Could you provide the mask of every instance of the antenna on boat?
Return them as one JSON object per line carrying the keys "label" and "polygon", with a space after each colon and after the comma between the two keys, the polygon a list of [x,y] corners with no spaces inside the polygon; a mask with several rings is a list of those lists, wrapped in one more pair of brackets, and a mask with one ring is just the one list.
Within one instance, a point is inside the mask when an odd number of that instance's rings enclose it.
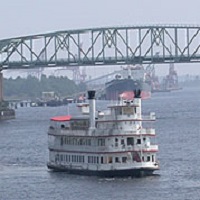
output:
{"label": "antenna on boat", "polygon": [[67,105],[67,115],[70,115],[69,106],[68,102]]}

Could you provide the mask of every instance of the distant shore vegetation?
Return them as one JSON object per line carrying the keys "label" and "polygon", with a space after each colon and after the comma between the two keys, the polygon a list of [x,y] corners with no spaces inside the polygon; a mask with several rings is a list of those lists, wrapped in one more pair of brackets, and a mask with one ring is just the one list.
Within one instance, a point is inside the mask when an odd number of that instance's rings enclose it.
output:
{"label": "distant shore vegetation", "polygon": [[73,81],[63,76],[59,77],[42,75],[40,79],[37,78],[33,76],[29,75],[27,78],[23,78],[19,76],[15,79],[11,78],[7,78],[9,79],[4,78],[3,83],[3,88],[4,98],[7,99],[33,99],[40,98],[42,94],[42,92],[54,92],[60,97],[68,97],[71,95],[85,90],[85,85],[82,83],[78,85]]}

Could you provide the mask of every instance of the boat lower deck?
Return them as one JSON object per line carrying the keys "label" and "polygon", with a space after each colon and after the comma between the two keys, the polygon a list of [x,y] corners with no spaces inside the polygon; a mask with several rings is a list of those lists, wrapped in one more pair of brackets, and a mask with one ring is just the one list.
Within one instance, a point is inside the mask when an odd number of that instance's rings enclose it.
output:
{"label": "boat lower deck", "polygon": [[48,169],[58,172],[65,172],[71,174],[83,175],[90,176],[109,177],[139,177],[148,176],[152,175],[155,170],[154,168],[141,168],[137,169],[135,168],[127,169],[123,169],[115,170],[117,169],[111,170],[94,170],[80,169],[76,169],[70,168],[66,166],[62,165],[53,165],[49,163],[47,165]]}

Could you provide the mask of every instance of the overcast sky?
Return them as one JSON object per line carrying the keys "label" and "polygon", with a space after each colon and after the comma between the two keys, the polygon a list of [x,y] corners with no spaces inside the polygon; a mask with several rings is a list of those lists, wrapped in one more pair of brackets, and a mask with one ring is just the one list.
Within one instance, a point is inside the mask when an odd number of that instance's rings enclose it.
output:
{"label": "overcast sky", "polygon": [[[199,13],[200,4],[200,0],[146,0],[112,0],[0,0],[0,24],[1,28],[0,35],[0,39],[49,32],[61,30],[112,26],[144,25],[153,24],[200,24],[200,11]],[[199,73],[198,65],[193,63],[189,70],[188,65],[183,65],[182,70],[180,65],[178,65],[178,72],[180,68],[180,73],[192,73]]]}

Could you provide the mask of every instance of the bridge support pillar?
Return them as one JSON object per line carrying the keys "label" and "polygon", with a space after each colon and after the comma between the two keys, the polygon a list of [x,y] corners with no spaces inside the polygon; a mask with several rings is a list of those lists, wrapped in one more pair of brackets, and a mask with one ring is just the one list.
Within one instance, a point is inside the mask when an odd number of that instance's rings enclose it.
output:
{"label": "bridge support pillar", "polygon": [[3,100],[3,75],[1,71],[0,73],[0,102],[4,101]]}

